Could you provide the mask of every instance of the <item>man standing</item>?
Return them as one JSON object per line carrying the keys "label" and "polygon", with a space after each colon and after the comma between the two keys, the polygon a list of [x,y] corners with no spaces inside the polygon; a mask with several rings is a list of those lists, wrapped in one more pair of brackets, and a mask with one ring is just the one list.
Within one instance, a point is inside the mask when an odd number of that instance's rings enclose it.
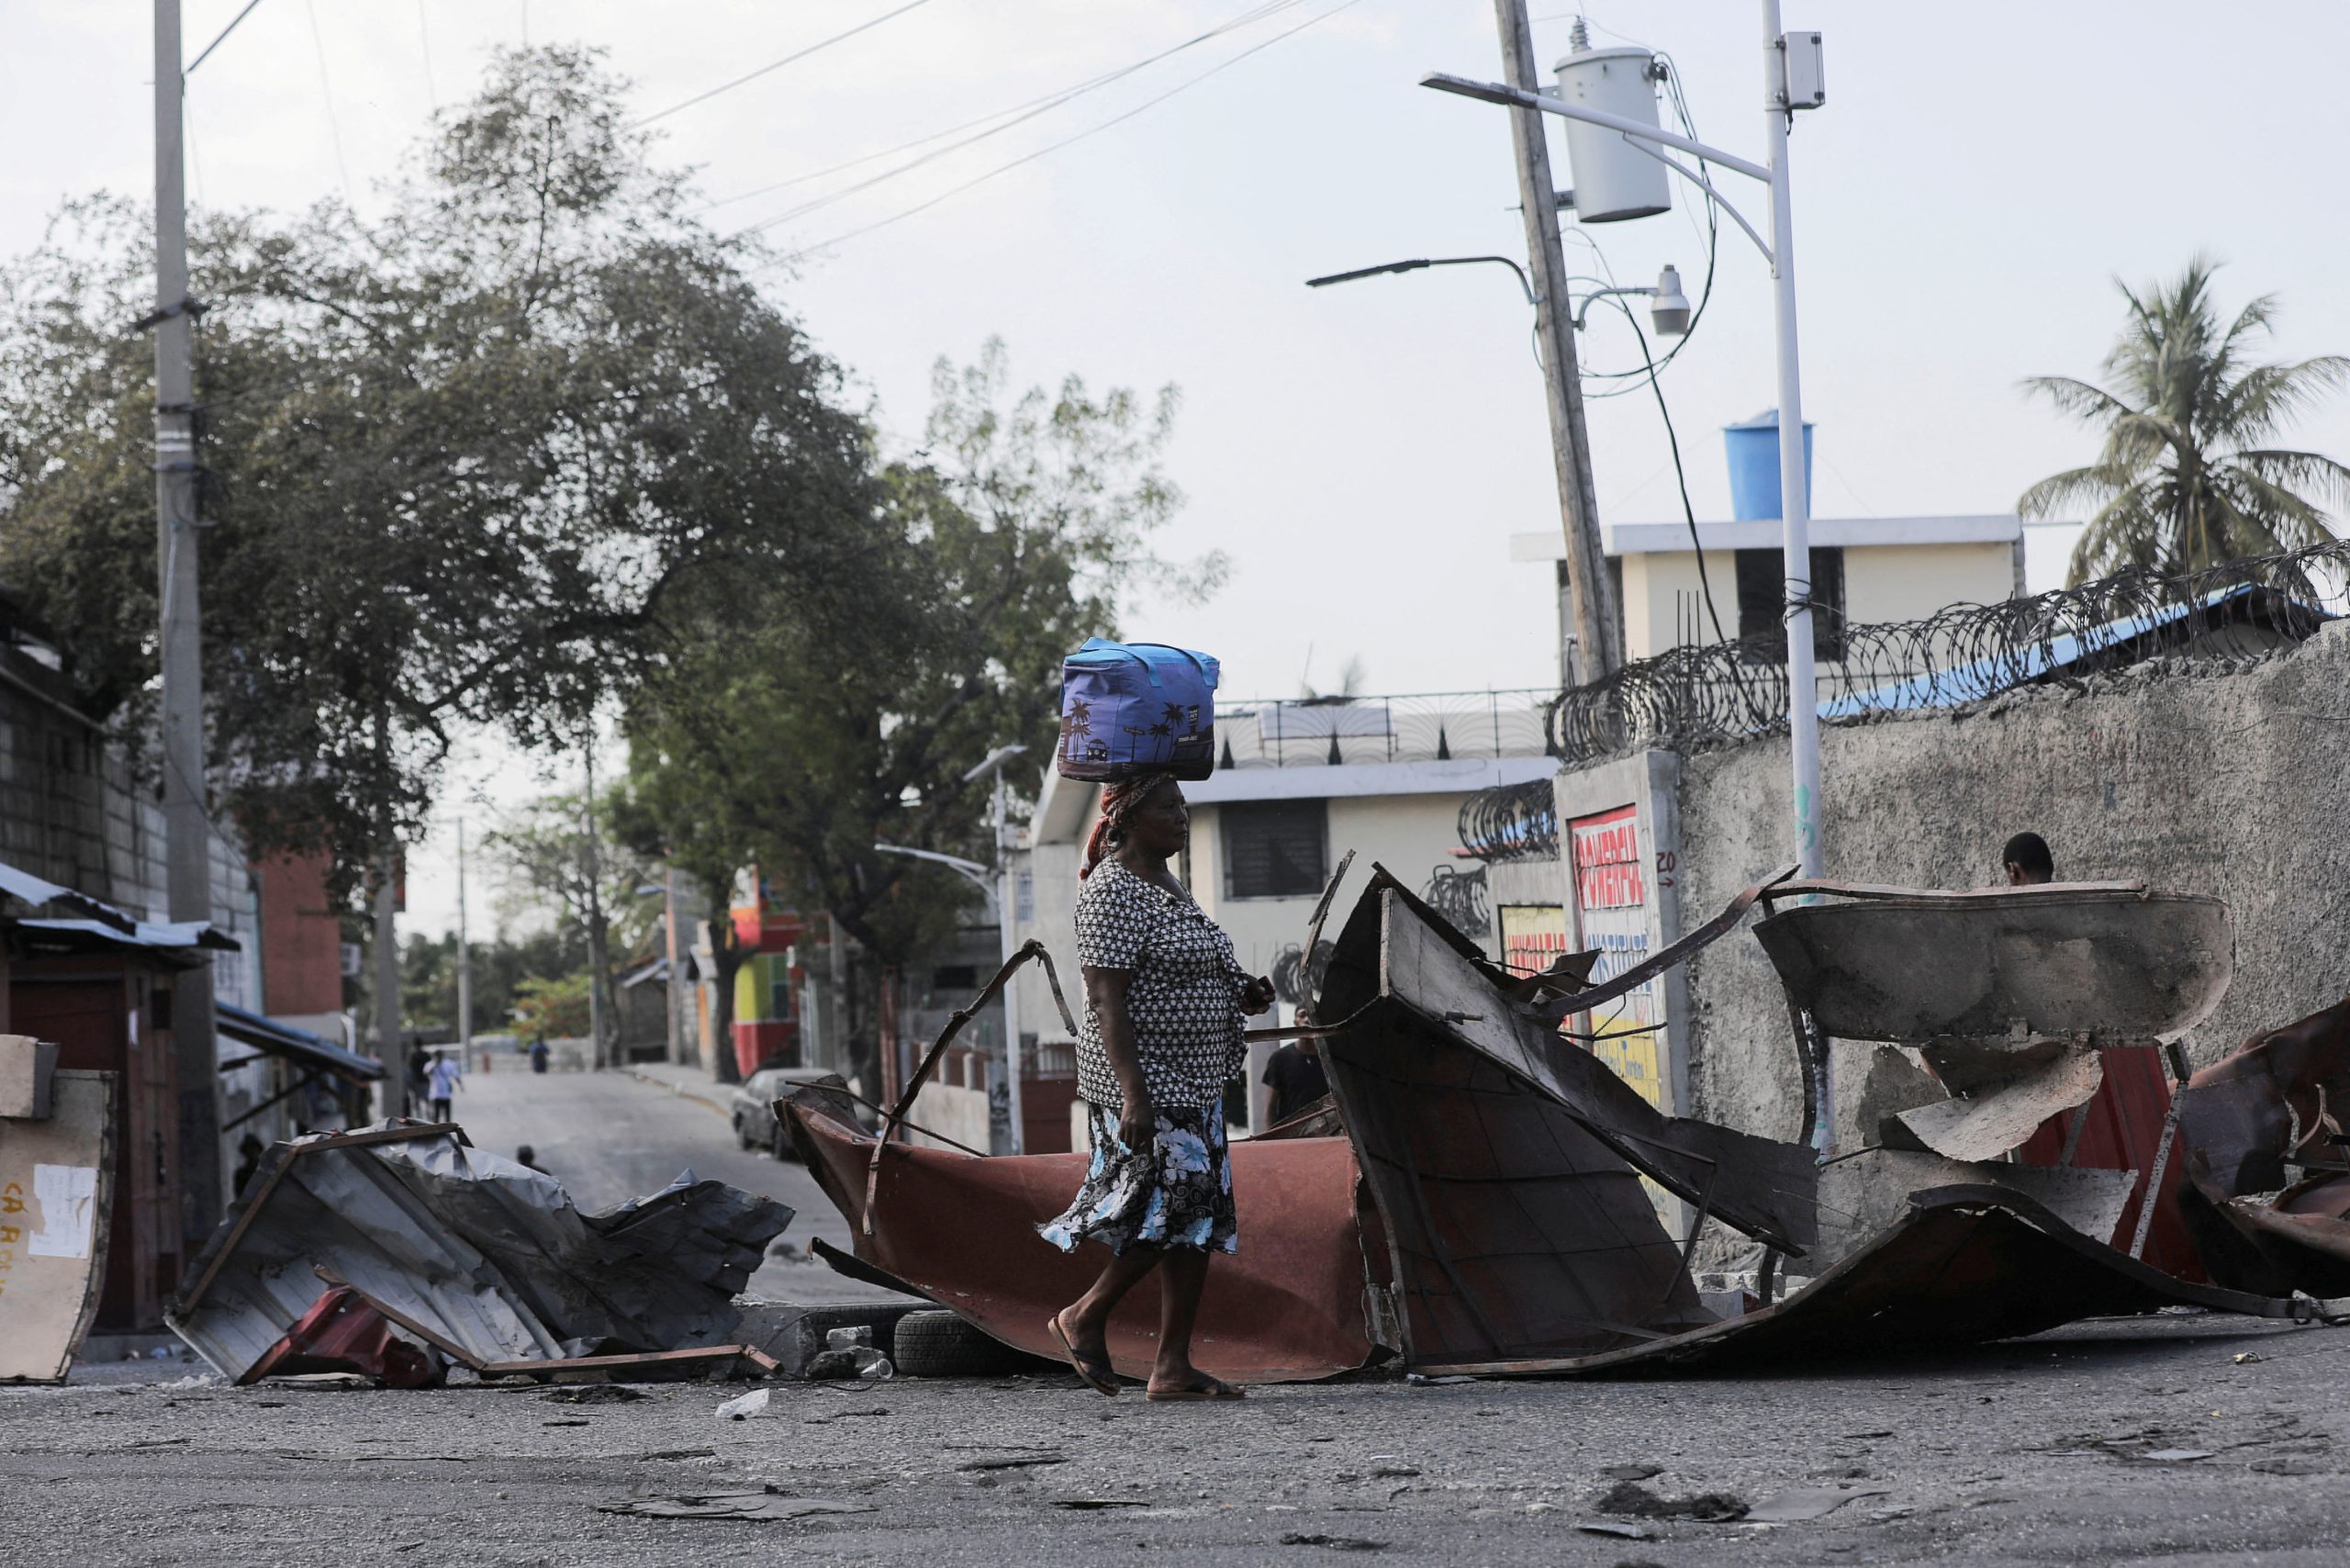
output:
{"label": "man standing", "polygon": [[[1268,1125],[1277,1125],[1302,1111],[1329,1092],[1326,1074],[1318,1058],[1318,1042],[1310,1038],[1283,1042],[1269,1058],[1261,1081],[1271,1092]],[[1300,1025],[1311,1022],[1308,1014],[1301,1008],[1297,1018]]]}
{"label": "man standing", "polygon": [[445,1124],[453,1120],[452,1103],[455,1092],[462,1082],[462,1069],[445,1053],[435,1052],[428,1074],[431,1119]]}
{"label": "man standing", "polygon": [[2037,833],[2022,832],[2012,836],[2002,848],[2001,858],[2009,885],[2021,886],[2047,884],[2053,880],[2053,854],[2045,840]]}

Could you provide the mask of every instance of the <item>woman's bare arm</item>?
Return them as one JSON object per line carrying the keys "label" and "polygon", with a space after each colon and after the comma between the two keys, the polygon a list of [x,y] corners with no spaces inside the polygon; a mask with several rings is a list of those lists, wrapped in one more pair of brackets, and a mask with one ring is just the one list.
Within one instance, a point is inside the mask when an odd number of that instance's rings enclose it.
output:
{"label": "woman's bare arm", "polygon": [[1155,1135],[1155,1113],[1139,1058],[1126,1000],[1134,971],[1086,966],[1081,969],[1087,999],[1096,1017],[1104,1052],[1120,1086],[1124,1104],[1120,1120],[1120,1136],[1129,1150],[1147,1148]]}

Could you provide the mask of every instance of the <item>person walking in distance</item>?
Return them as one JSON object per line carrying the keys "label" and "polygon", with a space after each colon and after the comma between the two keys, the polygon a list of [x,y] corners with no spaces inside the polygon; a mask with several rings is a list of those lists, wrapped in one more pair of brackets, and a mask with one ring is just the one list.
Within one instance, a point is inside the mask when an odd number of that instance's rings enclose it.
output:
{"label": "person walking in distance", "polygon": [[1198,906],[1167,864],[1188,842],[1189,818],[1180,784],[1167,774],[1148,774],[1108,785],[1085,856],[1075,919],[1087,1005],[1077,1047],[1080,1093],[1087,1103],[1091,1162],[1069,1208],[1036,1227],[1046,1241],[1069,1252],[1089,1238],[1108,1247],[1112,1258],[1090,1291],[1048,1320],[1048,1331],[1084,1382],[1106,1395],[1119,1392],[1106,1338],[1110,1316],[1121,1299],[1154,1270],[1159,1274],[1161,1326],[1145,1396],[1153,1401],[1237,1399],[1243,1391],[1193,1366],[1191,1338],[1212,1255],[1238,1249],[1222,1092],[1245,1059],[1242,1017],[1268,1010],[1275,994],[1270,980],[1245,974],[1226,935]]}
{"label": "person walking in distance", "polygon": [[452,1099],[462,1082],[462,1068],[445,1053],[435,1053],[427,1075],[431,1119],[443,1124],[453,1121]]}

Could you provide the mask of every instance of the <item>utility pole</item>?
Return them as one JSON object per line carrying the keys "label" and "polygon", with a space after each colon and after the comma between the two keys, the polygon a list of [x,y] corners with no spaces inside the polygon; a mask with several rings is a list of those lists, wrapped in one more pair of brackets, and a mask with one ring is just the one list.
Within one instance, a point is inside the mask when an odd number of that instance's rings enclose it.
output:
{"label": "utility pole", "polygon": [[[211,920],[209,824],[206,799],[192,349],[195,301],[190,297],[185,246],[182,41],[179,0],[155,0],[153,60],[156,236],[155,368],[156,372],[155,459],[161,611],[162,749],[169,911],[174,922]],[[177,1076],[182,1236],[193,1248],[209,1238],[224,1208],[212,967],[207,955],[173,981],[172,1023]]]}
{"label": "utility pole", "polygon": [[588,933],[590,966],[590,997],[591,1058],[593,1069],[600,1070],[607,1067],[604,985],[608,961],[608,941],[601,898],[600,862],[595,809],[594,729],[591,722],[585,749],[585,831],[584,860]]}
{"label": "utility pole", "polygon": [[687,1060],[680,1008],[686,994],[678,938],[676,869],[673,863],[664,863],[664,897],[665,946],[667,972],[665,985],[667,1060],[673,1064],[685,1065]]}
{"label": "utility pole", "polygon": [[470,952],[467,916],[465,822],[461,816],[456,820],[457,907],[457,1033],[460,1067],[471,1070],[471,1006]]}
{"label": "utility pole", "polygon": [[[387,1117],[407,1116],[414,1108],[408,1103],[409,1082],[400,1028],[400,975],[397,946],[397,925],[398,855],[387,807],[379,819],[379,846],[376,856],[373,941],[375,974],[373,989],[377,1058],[385,1068],[383,1114]],[[375,717],[374,733],[379,767],[390,769],[391,730],[388,708],[381,708]]]}
{"label": "utility pole", "polygon": [[[1572,610],[1580,656],[1570,684],[1587,684],[1615,671],[1618,665],[1614,596],[1606,571],[1583,414],[1566,268],[1558,224],[1556,196],[1541,111],[1514,106],[1509,110],[1532,278],[1558,487],[1562,511]],[[1505,82],[1528,93],[1542,93],[1525,0],[1495,0]]]}

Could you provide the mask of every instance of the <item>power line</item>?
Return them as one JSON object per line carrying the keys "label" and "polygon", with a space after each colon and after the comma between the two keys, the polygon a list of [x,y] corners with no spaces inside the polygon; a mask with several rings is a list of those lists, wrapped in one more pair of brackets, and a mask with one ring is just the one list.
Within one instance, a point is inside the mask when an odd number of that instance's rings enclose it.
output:
{"label": "power line", "polygon": [[806,58],[930,3],[930,0],[910,0],[907,4],[806,47],[639,120],[625,128],[630,130],[639,129],[744,84],[782,67]]}
{"label": "power line", "polygon": [[1197,35],[1126,65],[946,129],[711,205],[715,207],[800,184],[919,148],[979,126],[990,128],[895,167],[748,226],[741,233],[757,232],[788,222],[996,135],[1181,52],[1301,5],[1304,0],[1267,0]]}
{"label": "power line", "polygon": [[201,50],[193,62],[184,68],[183,76],[193,73],[236,28],[259,4],[262,0],[250,0],[215,39]]}
{"label": "power line", "polygon": [[305,0],[308,12],[338,173],[347,203],[352,201],[352,196],[330,77],[315,6],[315,0]]}
{"label": "power line", "polygon": [[1340,0],[1339,4],[1250,47],[1124,113],[987,171],[913,206],[767,263],[770,266],[847,241],[915,215],[991,179],[1126,121],[1259,52],[1356,6],[1361,0]]}
{"label": "power line", "polygon": [[417,0],[418,23],[429,105],[437,113],[437,92],[434,82],[425,0]]}

